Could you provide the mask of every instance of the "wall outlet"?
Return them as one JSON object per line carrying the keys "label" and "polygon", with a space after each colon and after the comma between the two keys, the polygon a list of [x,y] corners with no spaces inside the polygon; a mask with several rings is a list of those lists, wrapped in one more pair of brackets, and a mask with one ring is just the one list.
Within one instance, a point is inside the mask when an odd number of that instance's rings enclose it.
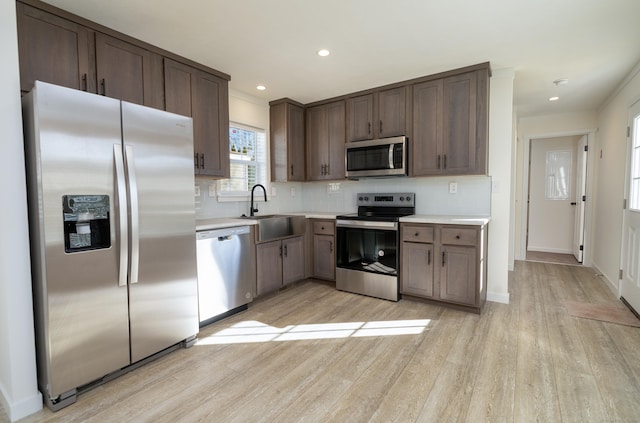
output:
{"label": "wall outlet", "polygon": [[199,185],[195,185],[195,197],[200,197],[201,193],[200,192],[200,187]]}
{"label": "wall outlet", "polygon": [[449,193],[452,194],[456,194],[458,189],[458,185],[457,182],[449,182]]}
{"label": "wall outlet", "polygon": [[340,191],[340,183],[328,183],[327,186],[327,192],[328,194],[332,194],[339,193]]}
{"label": "wall outlet", "polygon": [[214,184],[210,184],[208,187],[208,196],[212,198],[216,196],[216,185]]}

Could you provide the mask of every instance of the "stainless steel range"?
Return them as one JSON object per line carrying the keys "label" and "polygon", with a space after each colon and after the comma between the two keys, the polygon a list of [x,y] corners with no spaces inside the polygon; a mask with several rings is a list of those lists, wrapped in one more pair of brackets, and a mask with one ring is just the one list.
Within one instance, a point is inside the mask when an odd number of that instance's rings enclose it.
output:
{"label": "stainless steel range", "polygon": [[338,216],[336,225],[337,233],[336,242],[337,246],[336,289],[394,301],[398,301],[399,297],[398,272],[399,262],[398,250],[399,244],[399,218],[405,216],[415,214],[415,193],[360,193],[357,200],[358,212],[350,215]]}

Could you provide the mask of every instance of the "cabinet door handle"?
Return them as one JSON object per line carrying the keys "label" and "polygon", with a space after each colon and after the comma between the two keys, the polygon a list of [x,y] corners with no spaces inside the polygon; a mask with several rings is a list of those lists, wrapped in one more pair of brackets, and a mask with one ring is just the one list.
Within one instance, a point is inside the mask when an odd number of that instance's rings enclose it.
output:
{"label": "cabinet door handle", "polygon": [[200,168],[203,169],[205,168],[205,157],[203,152],[200,156]]}
{"label": "cabinet door handle", "polygon": [[101,90],[101,95],[106,96],[106,83],[104,78],[102,78],[100,82]]}
{"label": "cabinet door handle", "polygon": [[329,175],[329,171],[330,167],[329,167],[330,165],[329,164],[325,164],[325,175]]}
{"label": "cabinet door handle", "polygon": [[288,255],[288,251],[286,243],[284,246],[284,256],[287,257]]}
{"label": "cabinet door handle", "polygon": [[431,263],[431,250],[428,250],[428,265],[432,264]]}
{"label": "cabinet door handle", "polygon": [[381,135],[383,132],[383,124],[381,119],[379,122],[379,131]]}
{"label": "cabinet door handle", "polygon": [[323,230],[324,232],[325,227],[323,226],[322,225],[321,230]]}
{"label": "cabinet door handle", "polygon": [[196,153],[198,152],[194,153],[194,168],[197,169],[198,169],[199,165],[198,167],[198,153]]}
{"label": "cabinet door handle", "polygon": [[87,90],[87,75],[85,72],[82,76],[82,90],[86,92]]}
{"label": "cabinet door handle", "polygon": [[445,153],[444,158],[443,162],[444,162],[443,168],[446,169],[447,167],[447,156]]}
{"label": "cabinet door handle", "polygon": [[294,166],[292,165],[290,167],[290,171],[292,177],[294,174]]}
{"label": "cabinet door handle", "polygon": [[280,257],[284,256],[283,255],[283,249],[282,244],[279,248],[280,252]]}
{"label": "cabinet door handle", "polygon": [[437,169],[440,169],[441,165],[441,157],[439,154],[437,157]]}
{"label": "cabinet door handle", "polygon": [[332,254],[333,250],[333,241],[330,241],[330,251]]}
{"label": "cabinet door handle", "polygon": [[462,237],[459,235],[460,234],[456,235],[456,239],[460,239]]}
{"label": "cabinet door handle", "polygon": [[370,136],[371,132],[371,122],[368,122],[368,133]]}
{"label": "cabinet door handle", "polygon": [[417,237],[419,236],[419,232],[415,232],[414,236]]}
{"label": "cabinet door handle", "polygon": [[442,255],[442,266],[446,265],[445,264],[445,254],[446,254],[443,250]]}

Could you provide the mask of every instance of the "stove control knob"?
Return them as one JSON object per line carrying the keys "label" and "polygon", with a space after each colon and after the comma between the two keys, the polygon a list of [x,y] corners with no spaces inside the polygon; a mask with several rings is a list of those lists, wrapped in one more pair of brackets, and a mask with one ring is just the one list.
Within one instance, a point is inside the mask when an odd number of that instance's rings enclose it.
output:
{"label": "stove control knob", "polygon": [[363,197],[361,196],[359,196],[358,199],[359,201],[363,201]]}
{"label": "stove control knob", "polygon": [[407,196],[406,199],[406,201],[409,201],[407,202],[411,201],[411,197],[409,196]]}
{"label": "stove control knob", "polygon": [[401,196],[399,199],[402,203],[405,199],[405,198]]}
{"label": "stove control knob", "polygon": [[369,201],[369,197],[365,196],[364,199],[364,201]]}

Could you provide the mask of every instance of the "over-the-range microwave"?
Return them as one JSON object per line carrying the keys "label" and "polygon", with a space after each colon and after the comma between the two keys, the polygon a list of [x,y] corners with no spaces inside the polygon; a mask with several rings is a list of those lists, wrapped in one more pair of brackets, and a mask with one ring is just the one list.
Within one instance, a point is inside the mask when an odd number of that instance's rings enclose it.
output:
{"label": "over-the-range microwave", "polygon": [[407,155],[408,151],[408,139],[404,136],[393,137],[373,140],[350,142],[345,144],[345,150],[346,178],[372,177],[401,176],[406,176],[408,164]]}

